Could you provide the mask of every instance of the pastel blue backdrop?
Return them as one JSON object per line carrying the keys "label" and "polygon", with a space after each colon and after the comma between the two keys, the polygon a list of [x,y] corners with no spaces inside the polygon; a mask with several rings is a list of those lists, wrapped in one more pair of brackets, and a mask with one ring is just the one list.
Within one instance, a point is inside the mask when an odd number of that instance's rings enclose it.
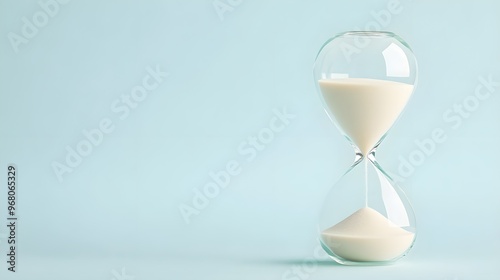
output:
{"label": "pastel blue backdrop", "polygon": [[[498,171],[500,103],[500,5],[495,1],[251,1],[240,0],[168,1],[25,1],[1,0],[0,5],[0,223],[0,259],[6,260],[8,231],[5,226],[7,205],[6,168],[11,162],[18,166],[18,222],[17,273],[8,272],[6,261],[0,262],[0,279],[387,279],[498,279],[500,255],[500,175]],[[399,34],[410,44],[419,62],[419,83],[411,102],[378,151],[378,161],[400,181],[413,204],[418,221],[418,238],[410,254],[391,267],[342,267],[318,258],[316,222],[324,196],[353,160],[352,150],[325,115],[313,86],[312,67],[316,53],[327,39],[339,32],[379,28]],[[442,134],[439,141],[431,140],[436,130]],[[429,143],[426,150],[417,143]]]}

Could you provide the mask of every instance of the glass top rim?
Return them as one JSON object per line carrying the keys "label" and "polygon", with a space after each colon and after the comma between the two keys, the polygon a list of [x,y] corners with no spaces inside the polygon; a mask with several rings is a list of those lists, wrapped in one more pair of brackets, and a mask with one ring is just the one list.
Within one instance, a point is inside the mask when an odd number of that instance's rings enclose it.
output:
{"label": "glass top rim", "polygon": [[347,31],[345,32],[340,33],[336,36],[348,37],[349,36],[362,36],[381,37],[395,37],[396,35],[395,33],[388,31]]}

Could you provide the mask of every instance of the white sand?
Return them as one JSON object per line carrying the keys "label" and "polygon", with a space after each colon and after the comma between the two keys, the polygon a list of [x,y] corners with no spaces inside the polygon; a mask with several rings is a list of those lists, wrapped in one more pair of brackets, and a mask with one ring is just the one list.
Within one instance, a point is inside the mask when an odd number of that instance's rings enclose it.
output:
{"label": "white sand", "polygon": [[353,261],[386,261],[397,257],[404,253],[412,244],[414,239],[414,234],[395,225],[381,214],[372,208],[365,207],[360,209],[339,223],[323,231],[321,234],[322,242],[337,255],[345,259]]}
{"label": "white sand", "polygon": [[348,78],[344,79],[319,80],[319,85],[326,104],[339,125],[364,155],[368,154],[385,133],[389,130],[405,107],[410,97],[413,90],[413,86],[408,84],[381,80],[354,78]]}

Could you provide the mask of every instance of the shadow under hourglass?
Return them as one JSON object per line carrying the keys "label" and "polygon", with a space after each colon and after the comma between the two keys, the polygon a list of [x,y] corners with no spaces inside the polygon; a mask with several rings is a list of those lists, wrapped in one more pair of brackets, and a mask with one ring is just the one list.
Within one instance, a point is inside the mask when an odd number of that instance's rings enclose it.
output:
{"label": "shadow under hourglass", "polygon": [[311,266],[309,267],[316,266],[342,266],[342,265],[338,263],[331,260],[325,259],[324,260],[297,258],[282,258],[278,259],[267,259],[251,261],[252,263],[264,265],[289,265],[291,266],[298,265]]}

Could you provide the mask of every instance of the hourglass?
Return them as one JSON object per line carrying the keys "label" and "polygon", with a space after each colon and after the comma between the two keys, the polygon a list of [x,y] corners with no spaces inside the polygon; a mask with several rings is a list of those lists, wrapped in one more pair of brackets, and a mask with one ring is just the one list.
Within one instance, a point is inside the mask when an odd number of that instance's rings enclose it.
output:
{"label": "hourglass", "polygon": [[354,162],[329,192],[324,203],[319,221],[320,241],[323,248],[332,259],[341,264],[380,264],[392,262],[405,255],[413,245],[416,235],[415,219],[412,207],[401,189],[379,165],[375,157],[376,150],[404,109],[414,90],[417,76],[417,67],[415,58],[408,44],[395,34],[388,32],[370,32],[358,31],[342,33],[327,41],[318,52],[314,68],[314,79],[324,107],[329,117],[356,151]]}

